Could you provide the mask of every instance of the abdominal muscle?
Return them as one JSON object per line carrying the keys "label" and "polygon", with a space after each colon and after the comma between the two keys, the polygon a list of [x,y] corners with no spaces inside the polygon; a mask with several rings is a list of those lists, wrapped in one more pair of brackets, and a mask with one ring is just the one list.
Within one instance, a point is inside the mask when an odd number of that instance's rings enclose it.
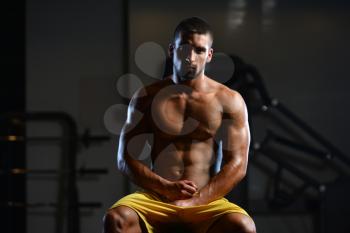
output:
{"label": "abdominal muscle", "polygon": [[167,147],[161,152],[156,156],[153,157],[153,171],[162,177],[171,181],[182,180],[188,180],[193,181],[197,186],[199,190],[208,183],[210,179],[210,170],[213,164],[214,159],[215,155],[212,149],[211,143],[205,142],[199,142],[193,143],[193,142],[189,144],[189,150],[181,150],[181,148],[184,148],[184,144],[178,145],[174,143]]}

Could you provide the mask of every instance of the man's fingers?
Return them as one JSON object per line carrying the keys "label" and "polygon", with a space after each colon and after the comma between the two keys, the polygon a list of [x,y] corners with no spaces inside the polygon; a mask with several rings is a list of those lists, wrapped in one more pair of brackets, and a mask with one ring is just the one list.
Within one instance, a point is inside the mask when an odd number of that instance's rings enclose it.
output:
{"label": "man's fingers", "polygon": [[197,188],[194,187],[190,185],[186,184],[184,184],[183,189],[184,190],[190,193],[191,193],[191,195],[196,192],[197,192]]}
{"label": "man's fingers", "polygon": [[193,188],[194,186],[197,190],[197,188],[196,184],[192,181],[186,180],[184,180],[185,183],[192,186]]}
{"label": "man's fingers", "polygon": [[189,192],[185,190],[181,190],[181,192],[184,196],[184,198],[191,197],[193,196],[191,192],[190,194]]}

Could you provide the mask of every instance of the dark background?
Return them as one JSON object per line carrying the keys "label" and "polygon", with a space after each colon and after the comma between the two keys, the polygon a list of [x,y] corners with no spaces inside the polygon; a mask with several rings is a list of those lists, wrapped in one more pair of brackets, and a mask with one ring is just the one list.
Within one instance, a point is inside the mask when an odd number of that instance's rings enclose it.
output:
{"label": "dark background", "polygon": [[[115,165],[118,134],[117,129],[123,122],[128,97],[138,85],[155,82],[159,77],[150,77],[149,73],[137,64],[137,51],[141,51],[141,58],[159,65],[159,45],[165,53],[175,27],[181,19],[192,16],[202,17],[210,23],[214,31],[214,51],[226,55],[236,55],[259,71],[270,96],[277,99],[336,148],[348,157],[349,108],[350,22],[350,4],[344,0],[300,1],[277,0],[161,1],[122,0],[82,1],[51,1],[34,0],[5,5],[3,16],[2,54],[4,59],[0,90],[1,96],[1,184],[1,216],[6,232],[68,232],[76,226],[67,219],[78,214],[81,233],[98,232],[102,230],[102,217],[107,208],[125,194],[134,189],[117,170]],[[349,192],[348,173],[349,167],[343,167],[344,172],[340,172],[341,181],[335,183],[334,177],[338,175],[339,169],[301,155],[296,159],[288,160],[295,166],[308,172],[314,179],[327,184],[326,202],[319,202],[317,190],[309,188],[297,197],[313,200],[300,202],[294,201],[286,208],[273,208],[269,205],[271,184],[280,173],[268,173],[257,166],[260,157],[253,152],[247,180],[229,197],[249,210],[254,218],[259,232],[348,232],[347,220],[349,216],[345,195]],[[110,137],[110,139],[86,146],[78,140],[75,156],[75,169],[94,168],[108,171],[67,177],[75,180],[76,190],[67,188],[63,194],[76,193],[80,202],[97,204],[58,214],[58,207],[51,204],[59,201],[59,176],[55,173],[28,173],[13,176],[11,169],[16,168],[60,170],[66,149],[62,149],[62,143],[34,142],[9,142],[5,135],[19,135],[31,137],[65,137],[65,131],[56,122],[27,120],[20,124],[15,123],[7,116],[7,112],[64,112],[75,122],[77,135],[82,135],[88,128],[91,134]],[[252,118],[251,127],[254,142],[261,142],[267,125],[274,129],[276,120],[251,113]],[[283,149],[275,154],[284,161],[286,154],[296,151]],[[262,159],[261,162],[275,171],[277,165]],[[151,50],[142,50],[145,42],[153,42]],[[328,151],[325,147],[309,142],[310,147]],[[289,174],[290,183],[301,183]],[[128,73],[136,75],[130,80],[124,79]],[[327,216],[328,222],[318,214],[323,207],[323,217]],[[279,134],[288,136],[286,131],[279,129]],[[303,138],[304,134],[299,130],[296,137]],[[224,65],[218,61],[217,69]],[[66,200],[74,200],[73,194]]]}

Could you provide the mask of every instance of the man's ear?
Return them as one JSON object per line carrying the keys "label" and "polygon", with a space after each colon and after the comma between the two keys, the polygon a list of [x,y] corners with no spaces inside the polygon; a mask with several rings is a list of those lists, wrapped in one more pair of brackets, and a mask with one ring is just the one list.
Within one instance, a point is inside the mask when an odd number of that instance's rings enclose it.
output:
{"label": "man's ear", "polygon": [[174,44],[172,43],[170,43],[168,49],[168,56],[172,58],[173,57],[174,49]]}
{"label": "man's ear", "polygon": [[208,55],[206,61],[208,63],[212,60],[213,54],[213,48],[210,48],[208,52]]}

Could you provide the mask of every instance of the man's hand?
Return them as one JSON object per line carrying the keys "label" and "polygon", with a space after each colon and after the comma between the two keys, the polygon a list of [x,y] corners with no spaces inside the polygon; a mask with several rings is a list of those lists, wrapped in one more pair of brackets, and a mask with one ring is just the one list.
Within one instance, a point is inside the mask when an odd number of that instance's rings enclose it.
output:
{"label": "man's hand", "polygon": [[194,193],[192,197],[188,199],[181,200],[177,200],[169,203],[180,207],[188,207],[193,206],[204,205],[208,204],[207,202],[203,201],[200,197],[200,191],[196,191],[198,192]]}
{"label": "man's hand", "polygon": [[162,195],[166,198],[171,202],[178,200],[181,200],[191,198],[198,190],[198,189],[194,182],[187,180],[181,180],[177,181],[171,181],[168,183],[163,191]]}

